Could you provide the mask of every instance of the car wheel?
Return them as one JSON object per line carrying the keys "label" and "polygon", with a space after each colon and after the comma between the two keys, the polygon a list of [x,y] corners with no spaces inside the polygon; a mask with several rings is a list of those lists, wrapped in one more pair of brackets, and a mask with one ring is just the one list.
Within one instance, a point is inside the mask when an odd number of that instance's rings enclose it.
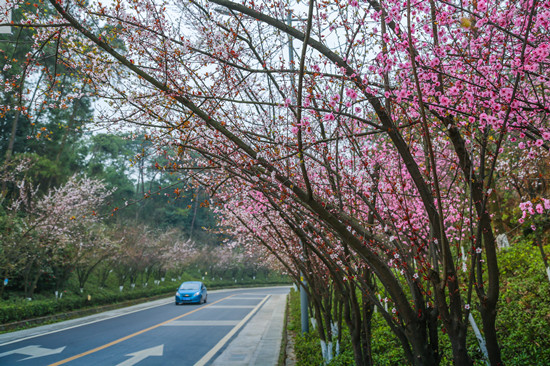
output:
{"label": "car wheel", "polygon": [[207,295],[204,300],[204,303],[207,303]]}

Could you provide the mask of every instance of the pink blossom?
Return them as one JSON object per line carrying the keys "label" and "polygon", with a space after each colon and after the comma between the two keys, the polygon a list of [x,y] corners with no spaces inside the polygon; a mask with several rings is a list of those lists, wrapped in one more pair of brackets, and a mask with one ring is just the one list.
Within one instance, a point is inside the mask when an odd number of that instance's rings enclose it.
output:
{"label": "pink blossom", "polygon": [[487,10],[487,4],[486,0],[479,0],[477,4],[477,9],[481,12],[486,12]]}
{"label": "pink blossom", "polygon": [[350,99],[355,100],[357,98],[357,94],[355,90],[351,89],[347,89],[346,92],[346,94]]}
{"label": "pink blossom", "polygon": [[[540,62],[546,59],[550,53],[550,45],[547,43],[543,43],[532,52],[532,55],[535,60]],[[550,15],[547,12],[546,16]]]}
{"label": "pink blossom", "polygon": [[500,96],[507,101],[510,101],[512,97],[513,93],[513,89],[511,88],[502,88],[500,91]]}
{"label": "pink blossom", "polygon": [[335,120],[335,115],[334,117],[333,113],[327,113],[329,114],[324,114],[326,115],[322,118],[326,121],[331,121]]}
{"label": "pink blossom", "polygon": [[440,62],[439,58],[435,58],[430,61],[430,67],[435,68],[436,66],[440,64]]}

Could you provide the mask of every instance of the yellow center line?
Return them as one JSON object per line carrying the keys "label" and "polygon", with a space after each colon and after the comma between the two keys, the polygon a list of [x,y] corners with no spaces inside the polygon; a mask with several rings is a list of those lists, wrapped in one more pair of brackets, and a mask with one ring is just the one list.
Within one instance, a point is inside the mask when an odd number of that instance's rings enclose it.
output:
{"label": "yellow center line", "polygon": [[165,321],[145,329],[139,331],[116,340],[106,344],[76,355],[68,358],[49,365],[50,366],[56,366],[61,365],[82,357],[99,351],[134,337],[164,325],[175,320],[182,318],[193,313],[211,306],[222,301],[231,297],[235,296],[235,294],[223,298],[207,305],[186,313]]}

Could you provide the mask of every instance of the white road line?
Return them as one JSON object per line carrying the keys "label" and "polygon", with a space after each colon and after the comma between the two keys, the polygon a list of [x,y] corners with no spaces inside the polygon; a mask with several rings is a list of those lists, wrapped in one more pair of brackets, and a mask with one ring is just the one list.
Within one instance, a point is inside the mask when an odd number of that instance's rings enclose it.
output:
{"label": "white road line", "polygon": [[251,309],[255,307],[255,305],[217,305],[210,307],[210,309],[227,308],[249,308]]}
{"label": "white road line", "polygon": [[217,352],[233,337],[233,335],[237,333],[240,328],[244,326],[244,325],[270,297],[272,295],[268,295],[263,298],[263,300],[250,312],[224,337],[206,354],[193,366],[203,366],[212,359]]}
{"label": "white road line", "polygon": [[203,321],[178,320],[162,325],[165,326],[234,326],[238,324],[240,320],[205,320]]}

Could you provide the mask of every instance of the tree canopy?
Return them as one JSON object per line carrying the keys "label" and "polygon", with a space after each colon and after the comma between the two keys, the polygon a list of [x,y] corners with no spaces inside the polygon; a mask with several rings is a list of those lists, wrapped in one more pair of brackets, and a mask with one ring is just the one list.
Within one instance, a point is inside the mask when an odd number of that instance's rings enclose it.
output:
{"label": "tree canopy", "polygon": [[[502,364],[495,322],[500,288],[497,243],[498,192],[517,188],[516,201],[527,214],[546,216],[550,207],[547,185],[532,182],[546,182],[550,146],[548,70],[550,47],[548,28],[549,1],[450,0],[410,1],[287,2],[267,1],[118,1],[108,4],[50,0],[56,16],[44,18],[39,11],[27,13],[25,20],[36,27],[35,47],[58,43],[57,61],[78,70],[95,94],[109,101],[111,110],[101,117],[113,124],[130,122],[143,128],[144,138],[165,161],[155,167],[162,172],[185,171],[214,198],[199,205],[215,205],[224,222],[252,250],[261,246],[279,259],[299,282],[301,271],[316,292],[331,285],[359,310],[354,291],[359,287],[369,308],[378,307],[398,338],[411,364],[437,364],[440,360],[438,331],[440,324],[451,344],[454,364],[473,364],[465,343],[471,311],[479,312],[490,364]],[[368,350],[356,349],[357,363],[369,364]],[[349,316],[350,327],[358,331],[362,324],[354,324]],[[325,305],[320,301],[315,306],[321,311]]]}

